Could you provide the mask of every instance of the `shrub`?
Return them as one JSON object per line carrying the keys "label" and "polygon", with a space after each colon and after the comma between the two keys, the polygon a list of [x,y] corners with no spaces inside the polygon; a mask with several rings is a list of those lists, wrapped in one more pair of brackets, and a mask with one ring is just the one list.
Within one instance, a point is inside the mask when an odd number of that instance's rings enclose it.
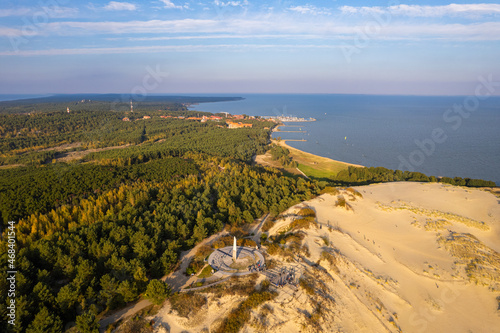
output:
{"label": "shrub", "polygon": [[309,207],[305,207],[305,208],[300,209],[297,215],[307,217],[316,217],[316,214],[314,210]]}
{"label": "shrub", "polygon": [[323,194],[327,193],[335,196],[336,195],[337,195],[341,192],[335,187],[327,186],[319,193]]}
{"label": "shrub", "polygon": [[347,188],[346,191],[350,192],[352,194],[361,198],[363,198],[362,194],[358,191],[353,188]]}
{"label": "shrub", "polygon": [[273,244],[270,245],[267,250],[267,253],[271,255],[279,255],[281,253],[281,249],[279,245],[273,243]]}
{"label": "shrub", "polygon": [[165,300],[170,294],[171,290],[170,286],[161,280],[154,279],[149,282],[145,293],[144,298],[148,299],[154,304],[158,305],[162,304]]}
{"label": "shrub", "polygon": [[302,217],[304,218],[299,218],[293,221],[290,225],[291,230],[308,229],[309,229],[312,224],[316,225],[316,221],[315,221],[314,217]]}

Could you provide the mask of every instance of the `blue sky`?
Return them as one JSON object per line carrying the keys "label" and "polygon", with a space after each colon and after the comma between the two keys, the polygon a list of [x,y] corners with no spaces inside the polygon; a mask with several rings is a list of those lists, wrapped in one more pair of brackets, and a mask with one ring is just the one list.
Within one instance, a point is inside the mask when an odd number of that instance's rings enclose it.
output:
{"label": "blue sky", "polygon": [[[333,93],[455,95],[473,94],[479,76],[491,76],[500,82],[500,2],[442,1],[285,1],[278,0],[262,1],[153,0],[135,1],[3,0],[0,4],[0,93],[135,93]],[[500,88],[494,93],[500,95]]]}

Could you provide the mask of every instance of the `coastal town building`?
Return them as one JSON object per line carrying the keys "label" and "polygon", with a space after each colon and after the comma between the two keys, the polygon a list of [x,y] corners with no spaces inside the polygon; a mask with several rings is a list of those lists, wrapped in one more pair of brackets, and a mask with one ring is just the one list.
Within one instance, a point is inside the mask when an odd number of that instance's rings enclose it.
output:
{"label": "coastal town building", "polygon": [[241,123],[242,122],[236,123],[231,121],[227,121],[228,127],[228,128],[232,129],[245,128],[252,128],[253,124]]}

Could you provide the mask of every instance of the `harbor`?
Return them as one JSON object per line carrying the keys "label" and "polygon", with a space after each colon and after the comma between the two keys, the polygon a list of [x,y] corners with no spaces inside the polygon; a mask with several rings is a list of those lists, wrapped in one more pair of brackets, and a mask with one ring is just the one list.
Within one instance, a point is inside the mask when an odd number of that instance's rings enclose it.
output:
{"label": "harbor", "polygon": [[269,119],[282,122],[311,122],[316,121],[316,119],[311,117],[309,118],[304,118],[292,116],[288,116],[283,115],[279,116],[264,116],[261,118],[268,119]]}

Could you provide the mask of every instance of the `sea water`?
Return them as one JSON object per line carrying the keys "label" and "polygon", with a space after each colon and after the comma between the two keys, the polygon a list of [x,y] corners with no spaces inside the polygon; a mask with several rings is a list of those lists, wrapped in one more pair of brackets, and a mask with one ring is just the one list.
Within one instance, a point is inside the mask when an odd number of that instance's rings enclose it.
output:
{"label": "sea water", "polygon": [[245,100],[229,102],[205,103],[191,107],[195,110],[261,116],[291,115],[304,118],[313,117],[316,122],[290,123],[285,124],[300,127],[280,127],[284,131],[306,131],[290,133],[274,132],[273,137],[280,137],[284,139],[307,140],[303,142],[288,141],[289,145],[307,152],[341,161],[368,166],[382,166],[388,168],[423,172],[427,175],[483,179],[495,181],[500,186],[500,97],[491,97],[471,106],[465,96],[442,97],[353,95],[326,95],[242,94]]}

